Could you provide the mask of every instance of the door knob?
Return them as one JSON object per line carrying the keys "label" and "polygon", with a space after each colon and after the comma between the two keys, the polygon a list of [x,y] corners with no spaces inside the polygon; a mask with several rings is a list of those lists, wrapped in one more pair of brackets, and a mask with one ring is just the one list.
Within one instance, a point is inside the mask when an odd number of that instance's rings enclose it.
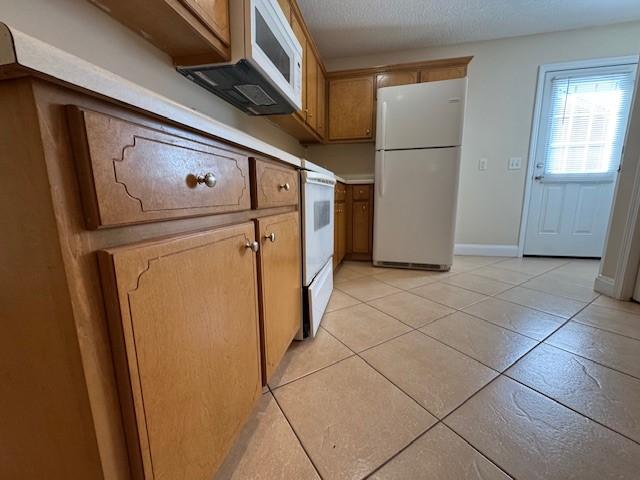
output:
{"label": "door knob", "polygon": [[281,185],[279,185],[280,190],[290,191],[290,185],[289,183],[285,183]]}
{"label": "door knob", "polygon": [[205,184],[207,187],[212,188],[216,185],[217,181],[217,180],[214,174],[210,172],[205,173],[207,174],[202,175],[198,175],[196,176],[196,180],[198,184]]}
{"label": "door knob", "polygon": [[276,238],[275,234],[273,231],[272,233],[264,235],[264,238],[270,240],[271,242],[275,242]]}
{"label": "door knob", "polygon": [[255,253],[258,252],[259,248],[259,243],[256,241],[247,241],[245,245],[246,248],[249,249]]}
{"label": "door knob", "polygon": [[534,180],[539,181],[544,177],[540,175],[538,176],[534,176]]}

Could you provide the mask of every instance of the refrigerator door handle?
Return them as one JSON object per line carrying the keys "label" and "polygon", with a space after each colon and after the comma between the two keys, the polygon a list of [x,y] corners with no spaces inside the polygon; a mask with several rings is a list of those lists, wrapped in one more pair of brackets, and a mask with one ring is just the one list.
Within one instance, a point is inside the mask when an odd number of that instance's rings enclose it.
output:
{"label": "refrigerator door handle", "polygon": [[380,176],[378,184],[379,184],[379,191],[380,197],[384,197],[384,188],[385,166],[385,152],[386,151],[383,150],[379,151],[380,159],[379,167],[380,169]]}
{"label": "refrigerator door handle", "polygon": [[387,101],[383,101],[381,106],[380,113],[380,117],[377,124],[379,127],[379,138],[377,143],[376,148],[383,151],[386,147],[386,124],[387,110],[388,106]]}

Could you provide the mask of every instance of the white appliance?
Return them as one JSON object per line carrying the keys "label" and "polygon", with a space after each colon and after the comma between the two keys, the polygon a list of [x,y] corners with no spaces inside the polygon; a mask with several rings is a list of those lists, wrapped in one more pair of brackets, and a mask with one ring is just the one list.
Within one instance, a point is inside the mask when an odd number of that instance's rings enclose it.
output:
{"label": "white appliance", "polygon": [[455,222],[458,190],[463,119],[466,90],[466,78],[392,87],[379,89],[377,95],[377,133],[376,140],[373,263],[380,266],[437,270],[449,270],[453,260]]}
{"label": "white appliance", "polygon": [[277,0],[234,0],[229,2],[231,43],[231,62],[192,66],[178,66],[177,70],[191,80],[247,113],[259,115],[287,114],[302,108],[302,48],[286,18]]}
{"label": "white appliance", "polygon": [[333,288],[334,212],[334,202],[335,178],[332,173],[308,162],[304,162],[302,167],[313,170],[301,170],[302,198],[303,283],[304,290],[302,326],[297,338],[314,337],[320,324],[330,298]]}

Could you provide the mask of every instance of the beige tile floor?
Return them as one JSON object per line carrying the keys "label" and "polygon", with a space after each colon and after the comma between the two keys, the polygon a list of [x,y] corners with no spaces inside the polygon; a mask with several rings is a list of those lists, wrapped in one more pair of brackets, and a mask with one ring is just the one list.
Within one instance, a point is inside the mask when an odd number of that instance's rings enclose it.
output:
{"label": "beige tile floor", "polygon": [[345,263],[335,274],[335,290],[317,338],[292,345],[216,479],[507,479],[640,479],[640,304],[618,302],[592,292],[598,265],[595,261],[540,258],[510,259],[457,256],[450,274],[382,269],[361,263]]}

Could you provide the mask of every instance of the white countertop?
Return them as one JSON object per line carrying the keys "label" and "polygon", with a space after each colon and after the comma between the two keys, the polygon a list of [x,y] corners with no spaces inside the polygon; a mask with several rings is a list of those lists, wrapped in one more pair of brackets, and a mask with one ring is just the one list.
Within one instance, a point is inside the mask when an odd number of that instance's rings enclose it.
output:
{"label": "white countertop", "polygon": [[140,86],[108,71],[19,31],[0,22],[0,66],[17,64],[71,85],[90,91],[146,111],[237,145],[281,160],[298,168],[302,166],[302,159],[243,132]]}
{"label": "white countertop", "polygon": [[347,176],[341,177],[337,175],[335,177],[337,181],[346,184],[358,185],[359,184],[372,184],[376,182],[374,176]]}

